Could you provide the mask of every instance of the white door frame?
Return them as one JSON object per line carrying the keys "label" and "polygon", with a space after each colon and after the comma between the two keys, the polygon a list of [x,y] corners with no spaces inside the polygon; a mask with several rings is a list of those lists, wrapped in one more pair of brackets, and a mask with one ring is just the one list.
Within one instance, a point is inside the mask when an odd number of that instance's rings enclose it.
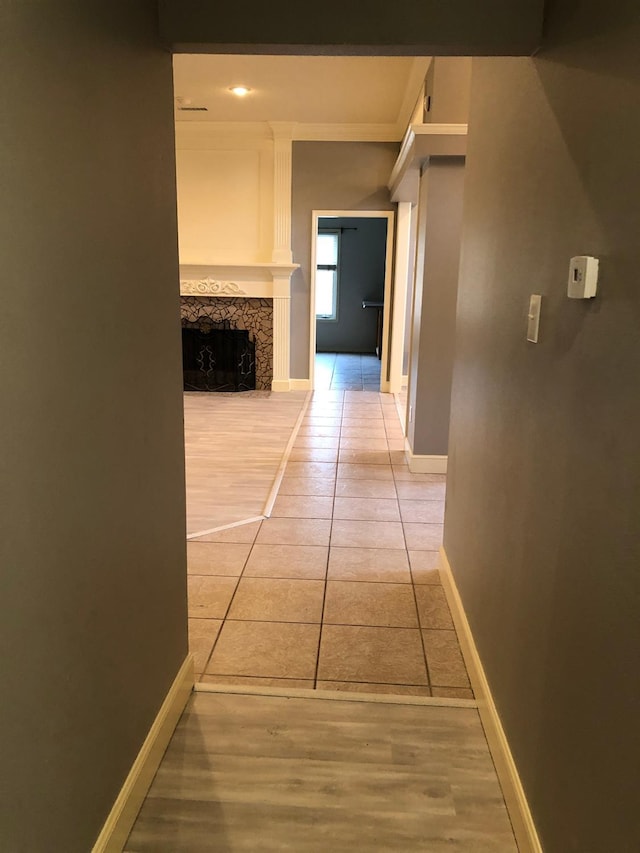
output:
{"label": "white door frame", "polygon": [[394,393],[400,393],[403,385],[407,380],[403,373],[404,352],[406,332],[405,326],[406,322],[407,302],[409,280],[412,273],[411,263],[412,202],[398,201],[396,236],[391,340],[389,377],[390,381],[389,392]]}
{"label": "white door frame", "polygon": [[384,289],[383,325],[380,391],[389,392],[389,354],[391,306],[393,286],[392,270],[393,264],[394,229],[395,215],[394,211],[356,210],[312,210],[310,286],[310,344],[309,367],[310,388],[314,390],[314,381],[316,342],[315,294],[316,288],[316,237],[318,230],[318,222],[320,218],[378,218],[387,220]]}

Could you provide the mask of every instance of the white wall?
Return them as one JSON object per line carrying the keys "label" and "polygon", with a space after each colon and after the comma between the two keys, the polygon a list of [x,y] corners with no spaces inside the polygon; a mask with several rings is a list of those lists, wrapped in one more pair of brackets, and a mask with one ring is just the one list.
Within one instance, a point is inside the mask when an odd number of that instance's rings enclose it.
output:
{"label": "white wall", "polygon": [[245,264],[270,262],[273,247],[273,141],[263,134],[239,133],[235,135],[223,133],[212,123],[183,122],[176,125],[179,256],[181,264]]}

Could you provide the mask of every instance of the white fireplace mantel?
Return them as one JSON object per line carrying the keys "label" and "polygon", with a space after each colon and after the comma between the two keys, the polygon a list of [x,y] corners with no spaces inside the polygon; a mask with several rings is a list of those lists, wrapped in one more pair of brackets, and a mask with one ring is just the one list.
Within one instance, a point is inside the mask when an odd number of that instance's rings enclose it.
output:
{"label": "white fireplace mantel", "polygon": [[273,370],[272,391],[289,391],[291,386],[290,377],[290,283],[291,275],[299,265],[280,263],[258,263],[250,264],[185,265],[180,266],[180,295],[213,298],[260,298],[273,300]]}

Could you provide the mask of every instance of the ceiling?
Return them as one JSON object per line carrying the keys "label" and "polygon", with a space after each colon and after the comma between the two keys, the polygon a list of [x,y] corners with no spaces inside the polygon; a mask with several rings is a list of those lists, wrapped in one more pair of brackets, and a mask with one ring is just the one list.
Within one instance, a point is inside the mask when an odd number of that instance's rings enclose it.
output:
{"label": "ceiling", "polygon": [[[414,107],[429,64],[430,58],[384,57],[198,55],[178,55],[174,56],[175,95],[186,105],[193,107],[207,107],[207,112],[175,110],[177,121],[252,122],[278,121],[336,125],[397,125],[403,133]],[[243,98],[232,95],[228,88],[239,83],[253,90]]]}

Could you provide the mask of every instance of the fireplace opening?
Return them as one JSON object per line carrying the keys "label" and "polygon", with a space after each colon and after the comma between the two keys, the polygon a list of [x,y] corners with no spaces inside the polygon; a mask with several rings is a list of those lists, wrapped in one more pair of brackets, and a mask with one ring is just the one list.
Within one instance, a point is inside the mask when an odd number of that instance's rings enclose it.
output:
{"label": "fireplace opening", "polygon": [[183,382],[185,391],[219,392],[256,390],[256,378],[255,343],[248,330],[233,329],[228,321],[214,321],[207,317],[201,317],[195,322],[182,321]]}

